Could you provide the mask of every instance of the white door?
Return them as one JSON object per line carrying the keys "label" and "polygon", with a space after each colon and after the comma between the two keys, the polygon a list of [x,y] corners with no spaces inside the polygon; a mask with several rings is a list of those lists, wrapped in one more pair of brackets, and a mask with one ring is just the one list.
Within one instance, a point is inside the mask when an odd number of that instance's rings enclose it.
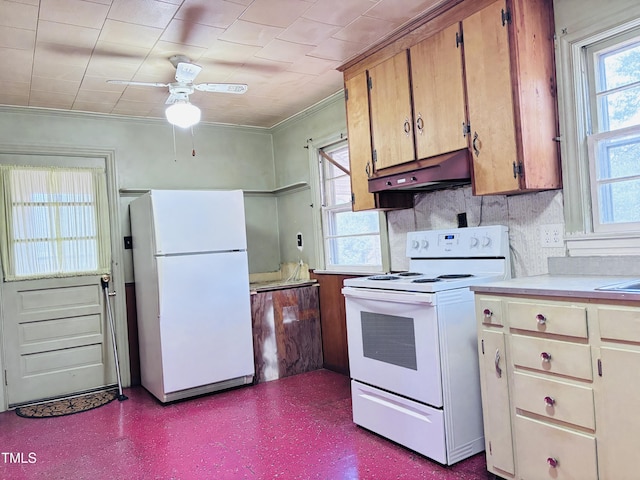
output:
{"label": "white door", "polygon": [[158,267],[160,310],[159,314],[164,390],[168,393],[254,374],[253,349],[247,255],[245,251],[192,255],[181,255],[158,258]]}
{"label": "white door", "polygon": [[432,305],[431,295],[345,287],[342,291],[345,295],[346,319],[350,373],[353,379],[423,402],[435,407],[443,407],[440,362],[438,328],[436,307]]}
{"label": "white door", "polygon": [[[187,191],[153,190],[150,192],[155,240],[156,253],[166,255],[174,253],[246,250],[246,240],[244,202],[242,190],[224,191]],[[186,236],[185,232],[198,232]]]}
{"label": "white door", "polygon": [[[114,359],[103,291],[99,274],[57,278],[48,278],[33,280],[3,281],[1,285],[2,339],[5,399],[0,399],[0,412],[4,405],[13,406],[43,399],[54,398],[116,384]],[[110,176],[111,157],[68,155],[27,155],[0,153],[0,163],[63,167],[89,167],[104,166],[107,170],[108,183],[114,181]],[[127,336],[123,330],[127,319],[120,318],[119,343]],[[113,312],[123,312],[123,306],[112,300]],[[112,253],[114,248],[114,237],[118,229],[112,228]],[[115,209],[110,208],[112,222]],[[129,368],[127,355],[124,369]],[[115,202],[111,194],[108,202]],[[113,192],[114,188],[107,188],[107,192]]]}

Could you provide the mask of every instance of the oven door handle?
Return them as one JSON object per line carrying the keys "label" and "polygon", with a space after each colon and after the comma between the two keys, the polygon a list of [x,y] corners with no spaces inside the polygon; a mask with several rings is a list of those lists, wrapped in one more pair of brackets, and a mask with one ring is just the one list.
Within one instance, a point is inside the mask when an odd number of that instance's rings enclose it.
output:
{"label": "oven door handle", "polygon": [[380,289],[373,289],[362,287],[344,287],[342,290],[343,295],[350,297],[380,301],[386,301],[402,303],[419,304],[434,304],[434,297],[432,294],[417,292],[396,291]]}

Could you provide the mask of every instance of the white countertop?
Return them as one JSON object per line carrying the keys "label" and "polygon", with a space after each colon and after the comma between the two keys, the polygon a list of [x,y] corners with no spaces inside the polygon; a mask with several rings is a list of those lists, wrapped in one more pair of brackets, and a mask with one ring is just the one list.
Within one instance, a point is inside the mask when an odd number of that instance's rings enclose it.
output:
{"label": "white countertop", "polygon": [[608,276],[570,275],[540,275],[538,276],[520,277],[502,281],[486,283],[472,286],[471,290],[477,293],[494,294],[534,295],[582,298],[609,300],[623,300],[640,302],[640,293],[635,293],[605,290],[596,290],[600,287],[629,282],[636,280],[640,281],[640,276]]}

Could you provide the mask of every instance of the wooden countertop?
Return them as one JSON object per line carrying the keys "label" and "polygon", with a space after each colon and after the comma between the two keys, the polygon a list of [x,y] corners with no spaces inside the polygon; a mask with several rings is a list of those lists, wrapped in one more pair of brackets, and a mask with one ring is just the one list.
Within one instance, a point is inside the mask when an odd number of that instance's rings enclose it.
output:
{"label": "wooden countertop", "polygon": [[537,276],[520,277],[502,281],[485,283],[471,286],[471,290],[477,293],[494,294],[535,295],[555,297],[608,300],[640,301],[640,293],[605,290],[597,290],[601,287],[640,280],[638,276],[612,276],[564,275],[541,275]]}
{"label": "wooden countertop", "polygon": [[313,279],[307,280],[297,280],[293,281],[277,280],[268,281],[260,282],[255,282],[250,284],[250,293],[253,294],[260,292],[283,289],[295,288],[317,284],[317,280]]}

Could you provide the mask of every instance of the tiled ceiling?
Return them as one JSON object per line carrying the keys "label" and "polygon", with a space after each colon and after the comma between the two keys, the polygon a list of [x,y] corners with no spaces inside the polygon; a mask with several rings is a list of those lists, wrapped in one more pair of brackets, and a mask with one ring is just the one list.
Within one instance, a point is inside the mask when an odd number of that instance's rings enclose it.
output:
{"label": "tiled ceiling", "polygon": [[248,85],[247,93],[240,95],[195,91],[190,101],[201,108],[203,121],[229,124],[271,127],[342,89],[342,74],[335,68],[363,51],[417,16],[445,2],[439,0],[0,0],[0,105],[27,106],[143,117],[164,117],[169,87],[135,86],[106,83],[108,79],[166,83],[174,82],[175,69],[168,58],[174,55],[183,55],[204,68],[193,83],[243,83]]}

